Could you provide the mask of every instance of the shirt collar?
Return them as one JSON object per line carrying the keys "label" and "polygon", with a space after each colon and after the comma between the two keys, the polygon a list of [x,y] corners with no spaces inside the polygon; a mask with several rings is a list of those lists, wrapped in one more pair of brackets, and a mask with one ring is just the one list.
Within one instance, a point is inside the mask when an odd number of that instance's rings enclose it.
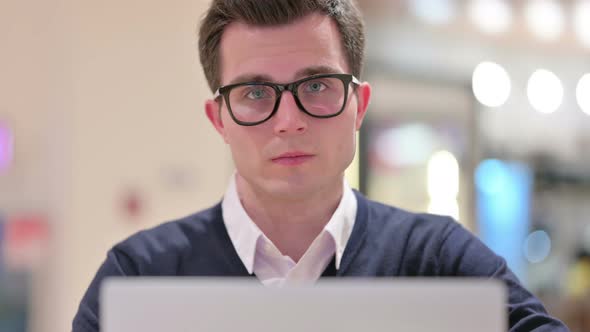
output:
{"label": "shirt collar", "polygon": [[332,216],[324,228],[324,230],[331,234],[334,241],[336,250],[335,255],[335,265],[336,269],[339,269],[341,260],[347,243],[350,237],[355,222],[357,211],[357,201],[353,191],[345,179],[343,186],[343,194],[339,204]]}
{"label": "shirt collar", "polygon": [[[236,185],[236,173],[231,177],[225,194],[222,203],[222,214],[224,223],[231,241],[237,253],[247,270],[249,274],[253,273],[257,242],[263,233],[247,214],[239,198]],[[331,235],[335,245],[335,261],[336,269],[339,269],[341,260],[347,243],[350,237],[355,222],[357,210],[357,200],[352,190],[346,181],[344,181],[343,188],[343,194],[339,204],[332,216],[324,228],[324,231]]]}
{"label": "shirt collar", "polygon": [[246,268],[249,274],[253,274],[254,260],[257,242],[259,238],[263,233],[248,215],[242,205],[238,195],[235,178],[235,174],[231,176],[225,195],[222,202],[222,215],[228,234],[235,249]]}

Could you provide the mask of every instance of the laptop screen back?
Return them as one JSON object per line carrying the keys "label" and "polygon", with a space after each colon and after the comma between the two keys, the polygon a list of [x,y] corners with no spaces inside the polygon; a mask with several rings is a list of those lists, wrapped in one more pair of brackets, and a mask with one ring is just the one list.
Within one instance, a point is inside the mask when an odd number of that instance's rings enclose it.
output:
{"label": "laptop screen back", "polygon": [[266,332],[337,331],[341,332],[378,331],[428,332],[435,331],[470,332],[499,332],[507,330],[506,309],[506,290],[499,281],[475,279],[396,279],[322,280],[317,285],[285,288],[266,288],[254,279],[245,280],[232,278],[212,279],[188,278],[115,278],[106,280],[101,291],[101,330],[105,332],[120,332],[137,331],[150,332],[173,331],[249,331]]}

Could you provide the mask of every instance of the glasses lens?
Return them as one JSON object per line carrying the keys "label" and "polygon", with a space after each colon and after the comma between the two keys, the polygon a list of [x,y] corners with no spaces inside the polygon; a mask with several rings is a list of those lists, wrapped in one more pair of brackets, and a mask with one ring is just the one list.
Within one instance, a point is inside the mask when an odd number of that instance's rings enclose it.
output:
{"label": "glasses lens", "polygon": [[318,78],[306,81],[302,83],[298,86],[298,96],[302,105],[306,111],[314,115],[321,116],[330,116],[340,112],[343,106],[345,97],[345,88],[344,84],[340,79],[328,77],[326,78]]}
{"label": "glasses lens", "polygon": [[234,87],[229,94],[229,100],[231,111],[235,118],[242,122],[252,123],[264,120],[272,113],[276,99],[276,92],[271,86],[252,84]]}

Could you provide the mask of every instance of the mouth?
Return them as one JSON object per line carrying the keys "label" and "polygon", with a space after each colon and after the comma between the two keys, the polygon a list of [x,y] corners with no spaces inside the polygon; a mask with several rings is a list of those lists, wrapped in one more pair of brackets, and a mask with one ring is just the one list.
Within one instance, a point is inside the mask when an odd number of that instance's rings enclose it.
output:
{"label": "mouth", "polygon": [[302,164],[314,158],[314,155],[308,153],[295,151],[296,152],[290,152],[284,153],[276,157],[271,159],[273,163],[286,166],[294,166]]}

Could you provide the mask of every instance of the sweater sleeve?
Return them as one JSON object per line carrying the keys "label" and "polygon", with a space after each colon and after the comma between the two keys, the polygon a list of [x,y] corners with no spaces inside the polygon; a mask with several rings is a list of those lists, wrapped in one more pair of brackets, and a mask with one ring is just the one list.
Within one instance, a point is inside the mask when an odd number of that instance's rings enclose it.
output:
{"label": "sweater sleeve", "polygon": [[104,278],[114,276],[122,276],[137,275],[137,272],[131,259],[123,252],[114,248],[108,252],[107,257],[99,269],[82,299],[77,312],[73,320],[72,327],[72,332],[99,332],[99,298],[100,287]]}
{"label": "sweater sleeve", "polygon": [[508,292],[508,313],[510,332],[526,332],[530,331],[541,332],[565,332],[569,330],[562,322],[548,315],[541,302],[521,285],[518,279],[508,267],[505,260],[493,252],[475,236],[458,224],[453,222],[448,226],[443,234],[439,259],[439,267],[441,275],[488,277],[499,279],[506,284]]}

